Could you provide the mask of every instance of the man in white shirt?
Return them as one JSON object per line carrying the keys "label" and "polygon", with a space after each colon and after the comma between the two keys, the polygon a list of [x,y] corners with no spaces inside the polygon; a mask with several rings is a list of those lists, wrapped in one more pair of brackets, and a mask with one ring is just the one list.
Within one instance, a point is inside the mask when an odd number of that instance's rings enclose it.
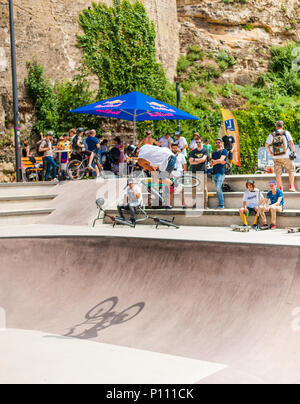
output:
{"label": "man in white shirt", "polygon": [[197,132],[196,134],[195,132],[193,140],[191,142],[189,147],[190,151],[191,152],[197,148],[197,142],[200,138],[200,136]]}
{"label": "man in white shirt", "polygon": [[[177,144],[173,144],[171,149],[175,156],[177,156],[177,159],[176,163],[175,168],[171,175],[174,178],[178,178],[183,176],[187,171],[187,161],[186,159],[180,151],[180,150]],[[171,194],[170,201],[172,206],[174,206],[174,187],[171,187]],[[182,196],[182,205],[183,209],[186,209],[185,202],[184,189],[183,187],[181,192]]]}
{"label": "man in white shirt", "polygon": [[188,143],[185,137],[181,136],[180,132],[175,132],[175,143],[178,145],[181,152],[184,156],[186,159],[187,157],[187,155]]}
{"label": "man in white shirt", "polygon": [[[169,149],[150,145],[145,145],[139,150],[138,157],[138,163],[143,169],[152,173],[155,180],[156,172],[158,171],[163,172],[172,173],[176,164],[177,159],[173,152]],[[166,178],[165,183],[171,185],[172,182]]]}
{"label": "man in white shirt", "polygon": [[243,207],[239,211],[241,218],[243,222],[244,226],[248,226],[247,216],[251,213],[255,213],[255,219],[253,227],[254,229],[258,230],[258,213],[260,204],[264,201],[264,196],[260,190],[255,187],[255,181],[249,179],[246,184],[246,191],[244,192],[243,203]]}
{"label": "man in white shirt", "polygon": [[290,132],[284,130],[284,122],[278,121],[276,125],[276,131],[272,134],[270,134],[266,142],[265,146],[268,151],[273,157],[276,177],[278,188],[283,192],[282,176],[284,167],[289,176],[290,182],[290,192],[296,192],[295,183],[295,166],[293,162],[296,157],[296,151],[294,142]]}
{"label": "man in white shirt", "polygon": [[142,192],[140,187],[133,182],[134,181],[129,179],[124,202],[125,203],[117,206],[120,216],[121,219],[125,221],[126,220],[123,211],[129,211],[130,213],[130,219],[133,225],[134,223],[135,225],[135,209],[138,207],[143,205],[143,197]]}
{"label": "man in white shirt", "polygon": [[166,133],[166,135],[159,140],[159,145],[160,143],[161,147],[169,148],[170,149],[174,141],[171,137],[171,135],[168,131],[168,133]]}

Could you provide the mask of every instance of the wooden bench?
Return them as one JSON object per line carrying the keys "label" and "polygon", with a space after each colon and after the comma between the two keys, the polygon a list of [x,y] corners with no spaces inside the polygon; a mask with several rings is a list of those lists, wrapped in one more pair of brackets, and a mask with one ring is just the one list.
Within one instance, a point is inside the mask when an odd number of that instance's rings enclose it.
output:
{"label": "wooden bench", "polygon": [[[35,172],[36,174],[43,171],[43,167],[37,168],[35,166],[26,156],[26,158],[22,157],[21,159],[22,163],[22,170],[26,176],[26,174],[28,171]],[[35,157],[36,163],[36,165],[42,165],[43,163],[43,157]]]}

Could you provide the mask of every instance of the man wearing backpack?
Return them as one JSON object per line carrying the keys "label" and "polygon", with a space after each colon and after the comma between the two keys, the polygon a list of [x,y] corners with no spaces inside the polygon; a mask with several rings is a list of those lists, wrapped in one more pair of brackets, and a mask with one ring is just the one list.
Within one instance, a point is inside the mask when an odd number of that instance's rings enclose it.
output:
{"label": "man wearing backpack", "polygon": [[292,136],[289,132],[284,130],[284,122],[278,121],[276,125],[276,131],[269,136],[266,143],[266,148],[273,158],[277,183],[279,189],[283,192],[282,176],[284,168],[289,175],[290,183],[289,192],[296,192],[295,183],[295,167],[293,162],[296,157],[296,151]]}
{"label": "man wearing backpack", "polygon": [[71,159],[74,160],[82,160],[82,156],[81,152],[84,150],[83,139],[84,129],[82,128],[78,128],[76,131],[76,133],[71,140],[72,142],[72,155]]}
{"label": "man wearing backpack", "polygon": [[45,181],[49,181],[49,179],[51,171],[52,171],[52,177],[53,181],[57,181],[57,165],[53,158],[53,149],[52,144],[53,136],[53,132],[47,132],[46,137],[41,143],[39,149],[39,153],[43,153],[45,162],[47,167],[46,170]]}

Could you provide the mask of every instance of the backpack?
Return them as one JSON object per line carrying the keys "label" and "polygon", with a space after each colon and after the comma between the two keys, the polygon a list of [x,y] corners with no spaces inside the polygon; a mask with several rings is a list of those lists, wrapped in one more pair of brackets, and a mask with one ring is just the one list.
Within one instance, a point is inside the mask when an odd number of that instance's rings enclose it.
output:
{"label": "backpack", "polygon": [[284,138],[285,136],[287,140],[286,133],[287,132],[282,133],[277,131],[272,134],[273,138],[273,144],[272,142],[273,152],[275,156],[285,155],[287,151],[284,140]]}
{"label": "backpack", "polygon": [[78,142],[78,135],[76,135],[73,137],[72,144],[72,149],[73,151],[77,151],[80,150],[80,149],[77,144]]}
{"label": "backpack", "polygon": [[112,163],[115,164],[119,162],[121,154],[119,149],[117,147],[113,147],[110,151],[110,158]]}
{"label": "backpack", "polygon": [[38,157],[42,157],[44,156],[44,152],[40,152],[40,150],[39,150],[41,145],[44,140],[39,140],[41,141],[37,142],[36,147],[36,153]]}

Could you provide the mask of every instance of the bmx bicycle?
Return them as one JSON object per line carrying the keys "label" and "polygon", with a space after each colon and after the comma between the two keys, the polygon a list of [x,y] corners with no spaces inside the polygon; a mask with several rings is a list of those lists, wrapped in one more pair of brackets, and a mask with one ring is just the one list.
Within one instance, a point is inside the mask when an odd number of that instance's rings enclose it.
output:
{"label": "bmx bicycle", "polygon": [[[82,161],[81,161],[77,159],[72,160],[68,165],[67,170],[69,174],[71,180],[82,180],[83,178],[91,173],[91,169],[89,167],[88,169],[89,157],[87,154],[84,154],[84,157]],[[98,168],[100,175],[105,180],[105,176],[103,167],[97,154],[95,154],[93,160],[92,164],[93,164]]]}

